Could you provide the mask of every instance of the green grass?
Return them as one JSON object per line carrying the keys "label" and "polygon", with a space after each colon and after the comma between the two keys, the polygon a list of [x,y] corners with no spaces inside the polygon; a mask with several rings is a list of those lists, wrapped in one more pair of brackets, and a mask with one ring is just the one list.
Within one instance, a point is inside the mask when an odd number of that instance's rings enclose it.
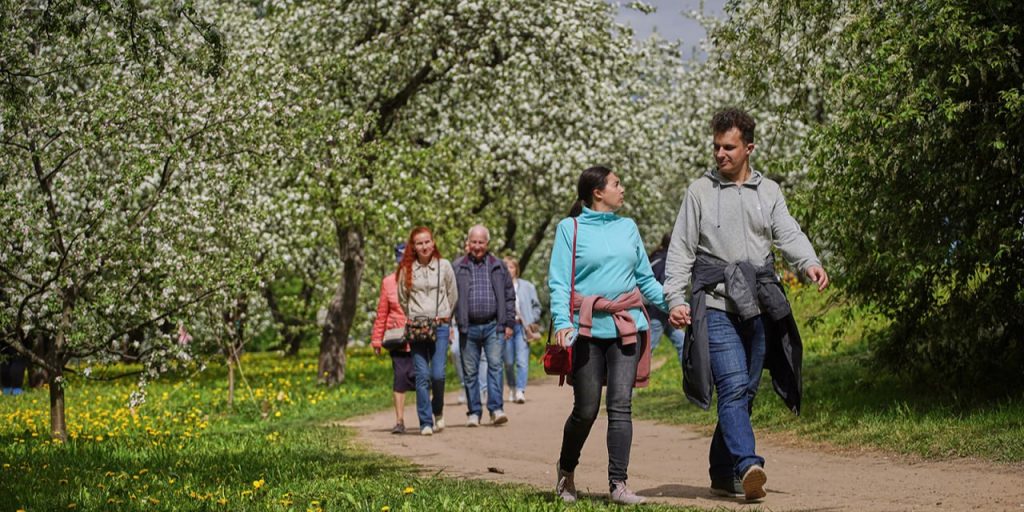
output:
{"label": "green grass", "polygon": [[[4,510],[298,510],[482,510],[550,511],[571,509],[553,499],[552,492],[520,486],[436,477],[394,458],[364,451],[354,445],[351,430],[334,424],[338,420],[390,407],[390,365],[387,357],[375,358],[366,348],[350,352],[347,383],[336,389],[325,389],[314,384],[315,355],[307,351],[297,360],[283,360],[272,354],[249,354],[242,359],[247,385],[240,385],[234,411],[227,407],[225,369],[215,365],[205,372],[151,383],[147,403],[134,413],[125,408],[133,382],[85,383],[71,380],[67,393],[70,440],[64,445],[48,441],[48,398],[45,390],[31,391],[19,397],[0,397],[0,507]],[[591,511],[613,508],[602,499],[585,499],[570,510]],[[670,507],[652,506],[646,510],[678,510]]]}
{"label": "green grass", "polygon": [[[886,327],[885,321],[864,308],[828,303],[834,296],[802,288],[794,291],[791,296],[805,346],[804,373],[804,395],[801,416],[791,415],[771,388],[769,373],[765,371],[753,415],[754,428],[810,442],[856,449],[864,447],[931,459],[970,457],[1004,463],[1024,463],[1024,396],[1012,400],[976,402],[964,397],[949,396],[931,387],[911,384],[871,369],[868,344],[864,340],[872,331]],[[654,374],[650,388],[639,392],[633,408],[637,416],[671,423],[701,425],[711,432],[716,420],[714,406],[706,413],[683,398],[680,367],[671,359]],[[662,340],[656,356],[671,358],[675,353],[667,340]]]}

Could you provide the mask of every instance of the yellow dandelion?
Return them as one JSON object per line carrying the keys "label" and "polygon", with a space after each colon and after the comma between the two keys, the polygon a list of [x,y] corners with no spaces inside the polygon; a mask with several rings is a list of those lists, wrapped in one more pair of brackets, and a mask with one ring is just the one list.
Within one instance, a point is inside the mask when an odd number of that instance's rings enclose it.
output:
{"label": "yellow dandelion", "polygon": [[265,485],[265,480],[261,478],[261,479],[253,481],[252,484],[255,490],[256,489],[260,489],[261,487]]}
{"label": "yellow dandelion", "polygon": [[75,503],[69,503],[67,507],[69,509],[75,509],[77,508],[77,504]]}
{"label": "yellow dandelion", "polygon": [[403,494],[411,494],[415,492],[415,490],[412,486],[408,486],[403,490]]}
{"label": "yellow dandelion", "polygon": [[386,505],[381,508],[381,512],[390,512],[391,508],[388,506]]}
{"label": "yellow dandelion", "polygon": [[217,503],[220,505],[226,505],[228,502],[227,498],[222,497],[217,500]]}
{"label": "yellow dandelion", "polygon": [[274,415],[276,417],[281,417],[282,414],[281,411],[276,411]]}

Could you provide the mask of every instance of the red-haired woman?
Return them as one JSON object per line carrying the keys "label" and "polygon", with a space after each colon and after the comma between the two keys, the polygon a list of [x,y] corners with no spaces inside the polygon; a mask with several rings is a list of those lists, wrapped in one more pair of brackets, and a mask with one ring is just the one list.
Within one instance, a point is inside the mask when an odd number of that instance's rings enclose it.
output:
{"label": "red-haired woman", "polygon": [[399,300],[409,321],[421,319],[432,319],[436,325],[436,342],[415,342],[411,344],[416,384],[417,412],[421,434],[428,435],[441,431],[445,426],[443,415],[446,364],[451,314],[458,295],[454,272],[449,261],[442,258],[434,243],[431,231],[425,227],[416,227],[410,234],[408,244],[397,271]]}

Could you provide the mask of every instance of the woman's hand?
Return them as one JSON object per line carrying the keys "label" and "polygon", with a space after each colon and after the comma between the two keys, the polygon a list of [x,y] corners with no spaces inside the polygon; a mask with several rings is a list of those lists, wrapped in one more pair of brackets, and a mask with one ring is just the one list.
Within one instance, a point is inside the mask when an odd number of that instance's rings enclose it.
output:
{"label": "woman's hand", "polygon": [[561,348],[566,348],[566,341],[569,334],[573,332],[574,328],[570,327],[571,328],[565,328],[560,330],[555,333],[557,343]]}

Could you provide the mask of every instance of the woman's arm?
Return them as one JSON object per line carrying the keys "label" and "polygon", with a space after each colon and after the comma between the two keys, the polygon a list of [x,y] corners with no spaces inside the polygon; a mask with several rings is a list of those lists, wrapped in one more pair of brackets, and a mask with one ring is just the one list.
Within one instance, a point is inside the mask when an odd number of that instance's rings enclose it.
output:
{"label": "woman's arm", "polygon": [[639,289],[648,302],[662,310],[667,312],[667,304],[665,300],[663,288],[662,284],[658,282],[654,275],[648,256],[638,229],[634,222],[633,226],[634,232],[633,236],[634,250],[636,253],[636,265],[634,269],[634,275]]}
{"label": "woman's arm", "polygon": [[573,224],[572,219],[561,221],[557,226],[549,265],[548,282],[550,293],[550,304],[552,317],[556,331],[574,327],[573,319],[570,315],[569,300],[573,256],[572,251]]}

